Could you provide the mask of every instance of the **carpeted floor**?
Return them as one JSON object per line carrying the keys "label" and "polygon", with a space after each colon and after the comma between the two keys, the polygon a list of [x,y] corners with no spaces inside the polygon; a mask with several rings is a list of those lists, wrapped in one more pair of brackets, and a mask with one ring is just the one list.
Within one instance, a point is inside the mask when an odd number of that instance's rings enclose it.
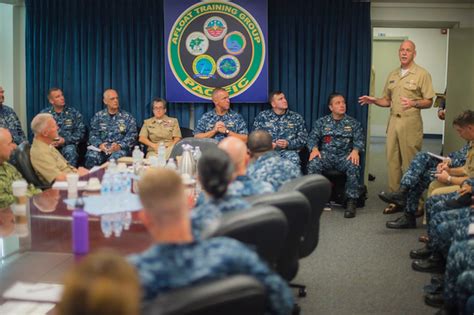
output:
{"label": "carpeted floor", "polygon": [[[400,214],[384,215],[380,212],[387,205],[378,199],[377,193],[386,188],[386,164],[383,138],[372,138],[370,173],[376,176],[376,180],[368,183],[369,197],[364,208],[358,210],[356,219],[343,219],[343,209],[336,206],[330,211],[325,211],[321,218],[321,231],[319,245],[312,255],[302,260],[298,274],[294,282],[307,284],[308,297],[296,299],[304,314],[433,314],[438,310],[425,305],[423,301],[423,286],[430,282],[430,274],[416,272],[411,269],[411,260],[408,255],[411,249],[422,247],[418,240],[418,236],[425,233],[425,228],[418,219],[418,229],[404,230],[392,230],[385,228],[385,221],[395,218]],[[440,152],[441,140],[425,140],[423,151]]]}

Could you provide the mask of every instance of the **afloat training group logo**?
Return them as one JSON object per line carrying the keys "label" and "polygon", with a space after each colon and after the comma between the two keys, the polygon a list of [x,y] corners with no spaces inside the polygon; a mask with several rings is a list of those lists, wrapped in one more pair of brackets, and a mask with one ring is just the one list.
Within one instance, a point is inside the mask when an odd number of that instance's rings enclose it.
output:
{"label": "afloat training group logo", "polygon": [[214,87],[224,87],[229,93],[231,97],[239,95],[248,89],[259,76],[265,61],[265,41],[260,26],[252,15],[239,5],[231,2],[200,2],[186,9],[175,22],[171,30],[168,40],[168,61],[174,75],[183,87],[191,93],[201,98],[210,99]]}

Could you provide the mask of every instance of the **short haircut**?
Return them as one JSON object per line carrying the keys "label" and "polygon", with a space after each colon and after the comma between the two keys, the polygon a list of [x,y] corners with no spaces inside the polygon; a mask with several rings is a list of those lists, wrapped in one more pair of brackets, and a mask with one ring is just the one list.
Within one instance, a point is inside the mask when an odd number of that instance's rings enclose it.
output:
{"label": "short haircut", "polygon": [[153,112],[154,104],[157,103],[161,102],[163,105],[165,110],[166,108],[167,110],[167,101],[163,98],[162,98],[156,97],[158,98],[154,98],[151,103],[151,108]]}
{"label": "short haircut", "polygon": [[49,99],[51,95],[52,92],[59,91],[63,91],[59,88],[57,87],[53,87],[49,89],[47,94],[47,98]]}
{"label": "short haircut", "polygon": [[257,130],[255,131],[254,131],[249,135],[247,145],[251,153],[259,153],[264,152],[271,151],[273,147],[272,144],[272,136],[267,131],[263,130]]}
{"label": "short haircut", "polygon": [[61,299],[57,306],[58,315],[73,315],[86,314],[93,315],[106,314],[127,315],[139,313],[140,305],[140,287],[138,275],[133,267],[124,258],[114,251],[108,249],[99,251],[91,254],[86,257],[67,274],[64,280],[64,288]]}
{"label": "short haircut", "polygon": [[213,91],[211,97],[213,99],[215,98],[216,94],[222,91],[224,92],[228,92],[223,88],[219,87],[216,87]]}
{"label": "short haircut", "polygon": [[52,115],[48,113],[41,113],[36,115],[33,119],[31,123],[31,128],[34,134],[40,134],[44,131],[47,126],[47,124],[50,119],[54,119]]}
{"label": "short haircut", "polygon": [[109,91],[114,91],[118,94],[119,93],[115,90],[111,88],[109,88],[105,90],[103,94],[103,98],[106,98],[106,94],[107,95]]}
{"label": "short haircut", "polygon": [[227,190],[229,183],[231,182],[234,169],[233,163],[227,153],[220,149],[216,148],[204,152],[198,163],[198,173],[200,182],[205,191],[213,197],[218,199],[224,196]]}
{"label": "short haircut", "polygon": [[275,91],[270,92],[268,99],[268,101],[271,105],[271,101],[272,102],[274,97],[277,95],[283,94],[283,92],[279,90]]}
{"label": "short haircut", "polygon": [[157,221],[163,221],[171,217],[180,217],[179,209],[184,199],[184,186],[180,175],[173,170],[161,168],[157,169],[153,168],[149,168],[138,182],[139,194],[140,199],[144,207],[152,216]]}
{"label": "short haircut", "polygon": [[331,105],[333,99],[336,97],[340,96],[344,98],[345,100],[345,96],[342,94],[338,92],[334,92],[329,95],[327,104],[328,106]]}
{"label": "short haircut", "polygon": [[474,111],[470,110],[466,110],[456,117],[453,121],[453,125],[455,125],[461,127],[465,127],[469,125],[474,125]]}

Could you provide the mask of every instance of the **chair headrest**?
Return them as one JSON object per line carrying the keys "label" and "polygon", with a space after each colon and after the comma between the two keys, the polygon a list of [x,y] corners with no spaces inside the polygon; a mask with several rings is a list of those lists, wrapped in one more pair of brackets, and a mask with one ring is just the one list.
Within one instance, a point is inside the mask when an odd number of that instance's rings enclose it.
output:
{"label": "chair headrest", "polygon": [[142,314],[159,314],[163,315],[192,314],[240,314],[244,313],[251,314],[263,314],[265,309],[265,288],[258,280],[250,276],[244,275],[234,275],[222,279],[214,280],[191,286],[173,290],[167,293],[159,295],[156,299],[144,307]]}

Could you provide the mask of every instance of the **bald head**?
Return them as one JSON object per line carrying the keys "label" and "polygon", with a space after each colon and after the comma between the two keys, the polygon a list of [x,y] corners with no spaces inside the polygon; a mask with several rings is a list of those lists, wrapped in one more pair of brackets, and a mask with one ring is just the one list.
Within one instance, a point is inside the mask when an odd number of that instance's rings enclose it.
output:
{"label": "bald head", "polygon": [[241,140],[235,137],[227,137],[221,141],[218,145],[218,147],[227,153],[231,159],[234,166],[234,171],[235,175],[241,175],[242,171],[244,175],[245,173],[248,160],[247,147],[245,143]]}
{"label": "bald head", "polygon": [[5,128],[0,128],[0,163],[2,163],[9,160],[12,153],[15,149],[16,145],[13,141],[11,134],[9,130]]}
{"label": "bald head", "polygon": [[404,46],[405,45],[409,45],[412,49],[414,51],[416,50],[416,46],[414,42],[410,40],[405,40],[401,43],[400,47]]}
{"label": "bald head", "polygon": [[119,107],[119,98],[118,94],[115,90],[111,89],[108,89],[104,91],[103,96],[103,101],[107,108],[110,114],[114,114],[118,111]]}

